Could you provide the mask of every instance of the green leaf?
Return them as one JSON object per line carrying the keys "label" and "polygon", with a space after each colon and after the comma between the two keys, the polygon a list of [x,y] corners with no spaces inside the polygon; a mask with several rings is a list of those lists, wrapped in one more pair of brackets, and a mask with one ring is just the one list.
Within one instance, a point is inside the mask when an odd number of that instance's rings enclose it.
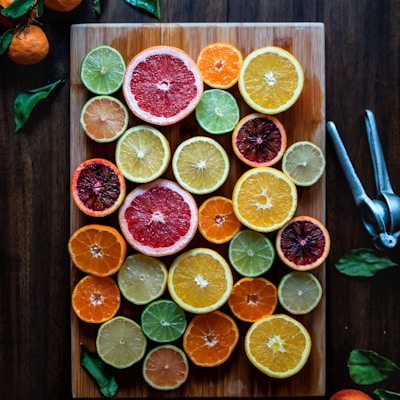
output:
{"label": "green leaf", "polygon": [[114,397],[118,389],[118,385],[115,380],[114,375],[114,370],[109,366],[101,360],[97,354],[89,351],[84,345],[81,345],[81,364],[95,380],[101,392],[104,396],[109,398]]}
{"label": "green leaf", "polygon": [[101,5],[100,0],[92,0],[92,6],[93,12],[96,16],[100,16],[101,14]]}
{"label": "green leaf", "polygon": [[8,29],[10,30],[6,30],[0,37],[0,55],[4,54],[11,42],[13,33],[13,29]]}
{"label": "green leaf", "polygon": [[382,389],[376,389],[374,392],[378,397],[379,400],[396,400],[400,399],[400,393],[398,393]]}
{"label": "green leaf", "polygon": [[0,12],[6,17],[15,19],[21,17],[29,12],[29,11],[33,5],[33,0],[16,0]]}
{"label": "green leaf", "polygon": [[152,15],[157,18],[160,19],[160,11],[159,0],[125,0],[125,2],[135,7],[140,8],[144,10]]}
{"label": "green leaf", "polygon": [[399,266],[399,265],[392,261],[384,254],[369,248],[357,248],[349,251],[342,257],[339,260],[335,265],[337,270],[342,273],[349,276],[368,277],[372,277],[379,271],[386,269],[390,267]]}
{"label": "green leaf", "polygon": [[14,116],[16,128],[15,127],[15,132],[18,132],[25,124],[28,120],[33,110],[39,101],[47,97],[58,85],[63,84],[66,80],[66,78],[62,78],[52,83],[42,87],[25,91],[18,94],[15,100],[14,105]]}
{"label": "green leaf", "polygon": [[381,382],[391,376],[395,373],[400,372],[400,368],[395,363],[371,350],[356,349],[351,351],[348,361],[349,374],[354,383],[362,385],[368,385]]}

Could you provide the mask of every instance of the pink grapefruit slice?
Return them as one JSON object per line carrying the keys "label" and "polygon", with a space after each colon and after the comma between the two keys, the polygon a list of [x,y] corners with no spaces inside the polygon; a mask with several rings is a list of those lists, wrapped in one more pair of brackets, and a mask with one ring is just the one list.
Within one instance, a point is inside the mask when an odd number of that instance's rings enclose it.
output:
{"label": "pink grapefruit slice", "polygon": [[176,182],[165,179],[158,179],[149,183],[138,186],[127,195],[119,211],[119,221],[121,230],[127,241],[134,249],[148,256],[159,257],[175,254],[189,244],[196,232],[198,224],[198,210],[196,202],[191,194],[179,186]]}
{"label": "pink grapefruit slice", "polygon": [[168,46],[153,46],[135,55],[128,64],[124,77],[123,86],[123,94],[126,102],[133,114],[146,122],[162,126],[173,124],[180,121],[193,111],[199,102],[203,91],[203,81],[196,64],[188,54],[179,48]]}

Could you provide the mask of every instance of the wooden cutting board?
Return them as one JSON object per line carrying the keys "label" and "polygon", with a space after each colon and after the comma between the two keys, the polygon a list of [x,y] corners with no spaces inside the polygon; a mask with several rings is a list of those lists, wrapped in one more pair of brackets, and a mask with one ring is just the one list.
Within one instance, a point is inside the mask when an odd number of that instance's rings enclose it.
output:
{"label": "wooden cutting board", "polygon": [[[254,49],[269,45],[279,46],[293,53],[304,67],[305,83],[302,95],[292,108],[278,116],[285,126],[288,136],[288,145],[299,140],[311,140],[325,150],[325,74],[324,25],[319,23],[182,23],[178,24],[91,24],[75,25],[71,27],[70,118],[70,165],[71,173],[82,160],[97,156],[114,160],[115,144],[97,144],[87,138],[80,126],[79,118],[82,105],[91,96],[82,85],[79,72],[82,59],[91,48],[103,44],[111,45],[120,51],[127,62],[138,52],[153,45],[171,45],[183,49],[195,60],[201,48],[210,43],[221,41],[236,45],[245,56]],[[293,377],[283,380],[271,379],[254,368],[248,361],[244,352],[243,339],[249,324],[238,322],[241,338],[231,358],[224,365],[211,369],[204,369],[191,365],[188,381],[180,388],[171,392],[158,392],[149,388],[141,377],[141,363],[137,364],[126,370],[118,371],[115,378],[120,386],[116,398],[168,398],[235,397],[250,398],[323,396],[325,392],[325,294],[318,307],[308,315],[298,318],[310,332],[313,343],[310,358],[303,370]],[[94,382],[80,364],[80,343],[85,345],[94,352],[97,326],[80,322],[72,312],[71,317],[71,347],[72,393],[73,397],[88,398],[102,397]],[[297,214],[311,215],[325,222],[325,175],[317,184],[309,188],[298,188],[299,202]],[[180,141],[192,135],[205,135],[195,122],[195,116],[191,115],[177,125],[160,129],[170,141],[172,152]],[[230,134],[216,137],[228,152],[231,160],[231,171],[228,180],[217,193],[230,197],[233,184],[246,167],[237,160],[231,149]],[[80,213],[71,201],[71,233],[81,226],[94,221]],[[273,267],[265,276],[277,285],[281,276],[290,271],[277,260]],[[141,309],[123,302],[119,313],[138,320]],[[197,233],[192,246],[208,246],[217,249],[222,255],[227,256],[227,245],[209,245]],[[231,91],[238,99],[242,117],[253,111],[241,99],[236,85]],[[82,275],[75,267],[71,265],[71,291]],[[325,291],[325,265],[314,271]],[[118,226],[115,216],[102,219],[101,223]],[[130,126],[141,123],[131,115]],[[174,179],[170,168],[164,177]],[[115,93],[116,97],[122,98],[121,93]],[[199,205],[203,198],[197,197]],[[168,266],[170,258],[165,260]],[[284,312],[278,307],[277,312]]]}

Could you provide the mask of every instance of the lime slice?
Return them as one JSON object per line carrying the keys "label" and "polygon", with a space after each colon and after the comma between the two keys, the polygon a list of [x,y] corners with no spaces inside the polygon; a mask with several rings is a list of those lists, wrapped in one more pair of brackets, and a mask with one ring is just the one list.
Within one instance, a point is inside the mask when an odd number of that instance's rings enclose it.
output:
{"label": "lime slice", "polygon": [[127,130],[118,140],[115,153],[116,163],[127,180],[138,183],[146,183],[154,180],[162,175],[166,170],[169,164],[170,158],[170,148],[169,143],[165,136],[158,130],[150,126],[138,125]]}
{"label": "lime slice", "polygon": [[147,304],[161,296],[165,292],[167,281],[167,269],[164,263],[159,259],[139,253],[137,253],[127,257],[118,272],[117,279],[119,287],[123,297],[134,304],[140,305]]}
{"label": "lime slice", "polygon": [[250,277],[256,277],[268,271],[271,267],[275,258],[275,250],[273,244],[268,237],[262,233],[246,229],[238,232],[232,239],[229,244],[228,254],[230,262],[234,269],[243,276]]}
{"label": "lime slice", "polygon": [[293,271],[283,276],[278,287],[278,298],[281,305],[286,311],[296,315],[309,313],[315,308],[316,308],[320,301],[322,296],[322,288],[318,279],[311,272]]}
{"label": "lime slice", "polygon": [[321,148],[309,141],[298,141],[291,145],[286,151],[282,159],[282,169],[293,181],[297,186],[310,186],[317,182],[324,173],[326,163],[324,154]]}
{"label": "lime slice", "polygon": [[92,93],[102,95],[108,95],[114,93],[121,88],[126,68],[125,60],[124,59],[118,50],[110,46],[104,45],[100,45],[90,50],[85,56],[82,62],[80,74],[83,85]]}
{"label": "lime slice", "polygon": [[129,367],[141,360],[144,356],[147,344],[147,340],[138,324],[134,321],[128,318],[122,316],[118,316],[102,324],[98,331],[96,341],[96,349],[99,356],[104,362],[116,368],[121,369]]}
{"label": "lime slice", "polygon": [[207,132],[213,134],[223,134],[233,131],[240,118],[239,108],[236,99],[230,92],[219,89],[210,89],[203,92],[201,99],[195,110],[195,114],[197,121],[201,127],[203,129]]}
{"label": "lime slice", "polygon": [[186,328],[187,322],[185,313],[174,301],[167,299],[159,299],[161,300],[156,300],[146,306],[142,312],[141,317],[141,323],[143,331],[148,338],[156,342],[170,342],[175,340],[182,336]]}

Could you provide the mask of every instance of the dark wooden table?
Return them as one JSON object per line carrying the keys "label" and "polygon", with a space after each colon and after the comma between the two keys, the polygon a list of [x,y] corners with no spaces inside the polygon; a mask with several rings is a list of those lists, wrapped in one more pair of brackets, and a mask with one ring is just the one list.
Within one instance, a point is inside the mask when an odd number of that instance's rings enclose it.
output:
{"label": "dark wooden table", "polygon": [[[40,64],[28,67],[14,65],[4,55],[0,59],[0,356],[0,399],[71,399],[70,380],[70,313],[69,258],[66,245],[69,237],[69,179],[69,94],[68,83],[39,104],[27,126],[18,134],[14,134],[13,103],[18,92],[43,85],[69,74],[69,26],[74,23],[95,22],[156,22],[153,18],[129,6],[122,0],[103,1],[102,17],[95,19],[91,9],[91,1],[86,0],[75,10],[67,15],[46,11],[42,22],[51,44],[49,56]],[[326,34],[326,118],[335,121],[362,181],[371,197],[375,194],[373,175],[365,133],[363,114],[366,108],[374,110],[394,190],[400,193],[399,171],[400,134],[400,0],[337,0],[333,1],[311,0],[161,0],[161,22],[324,22]],[[399,375],[378,385],[359,387],[350,380],[346,363],[350,351],[355,348],[371,349],[400,364],[400,290],[400,268],[394,268],[381,272],[372,278],[351,278],[340,274],[333,265],[348,249],[373,246],[362,225],[360,217],[329,139],[327,140],[327,224],[332,238],[332,249],[326,266],[327,326],[326,330],[327,398],[335,391],[347,387],[360,388],[371,394],[378,387],[400,392]],[[398,248],[386,253],[400,264],[400,252]]]}

